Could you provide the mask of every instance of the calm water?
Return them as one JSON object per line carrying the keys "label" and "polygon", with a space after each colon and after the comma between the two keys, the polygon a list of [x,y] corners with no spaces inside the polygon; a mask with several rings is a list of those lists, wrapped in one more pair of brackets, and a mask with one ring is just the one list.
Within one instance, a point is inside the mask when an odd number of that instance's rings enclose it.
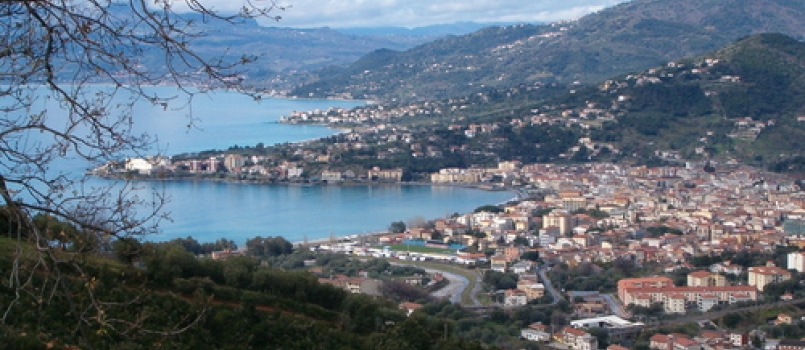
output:
{"label": "calm water", "polygon": [[[164,192],[171,199],[166,208],[173,220],[162,224],[162,233],[150,238],[156,240],[192,236],[201,241],[210,241],[225,237],[242,244],[246,239],[257,236],[283,236],[292,241],[374,232],[386,229],[392,221],[405,221],[418,217],[432,219],[458,212],[467,212],[481,205],[501,202],[513,197],[509,192],[491,192],[460,188],[411,185],[347,186],[296,186],[245,184],[196,181],[143,182],[143,184]],[[234,145],[253,146],[261,142],[267,145],[311,139],[331,135],[336,131],[325,127],[276,124],[278,118],[295,110],[302,111],[332,107],[354,107],[361,103],[352,101],[267,99],[258,102],[236,93],[218,92],[212,95],[195,97],[192,108],[175,106],[165,109],[142,105],[135,108],[137,123],[134,128],[157,136],[160,153],[173,154],[227,148]],[[90,165],[66,158],[59,166],[62,171],[80,173]],[[114,180],[92,179],[93,184],[110,185]],[[194,121],[192,129],[187,127],[190,113]],[[159,87],[153,91],[166,92],[171,88]]]}

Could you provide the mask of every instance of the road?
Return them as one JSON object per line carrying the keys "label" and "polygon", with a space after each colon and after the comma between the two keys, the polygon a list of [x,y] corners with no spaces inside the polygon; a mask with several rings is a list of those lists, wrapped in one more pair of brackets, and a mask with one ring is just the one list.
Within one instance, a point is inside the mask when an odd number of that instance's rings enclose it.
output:
{"label": "road", "polygon": [[432,293],[431,295],[437,298],[442,298],[447,297],[453,303],[461,303],[461,298],[462,294],[469,284],[468,279],[463,276],[446,271],[433,269],[429,268],[425,268],[425,271],[431,274],[439,272],[449,281],[448,285]]}
{"label": "road", "polygon": [[[437,298],[448,298],[453,303],[462,304],[462,295],[465,291],[470,283],[470,281],[465,277],[456,273],[441,269],[430,267],[426,267],[421,263],[402,263],[394,261],[390,261],[391,265],[404,266],[413,266],[421,268],[431,274],[436,273],[440,273],[449,281],[448,285],[430,294]],[[479,274],[476,274],[475,286],[472,291],[471,300],[475,305],[480,305],[480,303],[475,295],[480,287],[481,282]]]}
{"label": "road", "polygon": [[547,269],[544,265],[538,268],[537,272],[540,278],[540,280],[544,285],[546,290],[550,293],[553,298],[551,305],[557,304],[560,300],[564,300],[564,298],[561,293],[560,293],[555,289],[546,273]]}
{"label": "road", "polygon": [[607,301],[610,307],[610,310],[616,315],[624,319],[628,319],[631,318],[631,314],[624,309],[623,305],[619,301],[614,298],[613,294],[601,294]]}
{"label": "road", "polygon": [[475,280],[475,284],[472,290],[471,291],[470,297],[473,304],[472,306],[480,306],[482,305],[480,301],[478,300],[477,296],[481,289],[483,281],[483,276],[480,271],[476,272]]}

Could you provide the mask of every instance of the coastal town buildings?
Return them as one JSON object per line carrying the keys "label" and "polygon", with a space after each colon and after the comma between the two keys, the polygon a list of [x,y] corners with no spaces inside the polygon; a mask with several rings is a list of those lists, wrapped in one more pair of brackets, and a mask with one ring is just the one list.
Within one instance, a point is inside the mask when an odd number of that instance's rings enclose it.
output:
{"label": "coastal town buildings", "polygon": [[693,281],[697,285],[675,286],[669,277],[652,277],[623,279],[618,282],[618,294],[622,302],[626,305],[632,304],[647,307],[655,303],[661,303],[666,313],[684,313],[691,308],[695,308],[705,313],[717,305],[757,300],[758,290],[754,285],[739,285],[735,286],[708,284],[710,280],[701,273],[695,272],[688,276],[688,281]]}
{"label": "coastal town buildings", "polygon": [[555,340],[573,350],[594,350],[598,348],[598,339],[589,333],[579,329],[571,327],[564,327],[553,336]]}
{"label": "coastal town buildings", "polygon": [[[676,286],[671,278],[659,275],[618,281],[618,299],[625,304],[648,307],[659,303],[667,313],[682,314],[690,310],[708,311],[720,305],[756,300],[769,283],[780,283],[792,277],[791,272],[776,266],[743,267],[727,260],[695,270],[691,258],[702,256],[720,256],[729,252],[770,253],[785,245],[805,247],[805,241],[797,233],[798,223],[805,218],[805,194],[794,181],[786,176],[736,164],[720,164],[717,171],[704,171],[700,164],[692,163],[661,167],[631,166],[609,163],[581,164],[521,164],[505,161],[488,168],[446,168],[431,174],[429,181],[491,189],[506,188],[517,190],[518,200],[498,205],[500,210],[452,215],[437,219],[428,227],[414,228],[402,234],[412,239],[477,246],[475,253],[403,255],[390,252],[372,252],[354,247],[330,247],[338,251],[414,259],[431,259],[471,265],[489,262],[492,270],[524,276],[534,275],[534,266],[519,259],[522,253],[535,251],[543,263],[568,265],[628,263],[638,268],[647,264],[658,265],[668,273],[684,269],[693,270],[686,278],[686,286]],[[273,167],[259,164],[261,159],[249,159],[241,164],[237,157],[223,157],[183,160],[161,166],[188,172],[202,172],[239,166],[242,172],[256,171],[288,178],[301,178],[306,171],[304,162],[284,162]],[[364,172],[329,169],[314,175],[328,181],[401,181],[403,169],[373,167]],[[542,297],[546,286],[525,278],[509,294],[509,305],[521,305]],[[792,252],[787,255],[787,269],[803,271],[803,252]],[[134,161],[130,171],[147,171],[146,161]],[[594,304],[588,303],[586,313],[599,313]],[[727,283],[740,278],[737,286]],[[481,252],[495,252],[489,257]],[[302,151],[298,157],[308,157]],[[311,159],[322,155],[310,154]]]}
{"label": "coastal town buildings", "polygon": [[789,270],[795,270],[801,273],[805,271],[805,252],[798,251],[796,252],[792,252],[787,255],[787,266]]}
{"label": "coastal town buildings", "polygon": [[755,286],[758,290],[762,291],[767,284],[772,283],[777,283],[791,279],[792,274],[788,271],[770,264],[771,265],[764,266],[750,267],[748,270],[748,284],[751,286]]}

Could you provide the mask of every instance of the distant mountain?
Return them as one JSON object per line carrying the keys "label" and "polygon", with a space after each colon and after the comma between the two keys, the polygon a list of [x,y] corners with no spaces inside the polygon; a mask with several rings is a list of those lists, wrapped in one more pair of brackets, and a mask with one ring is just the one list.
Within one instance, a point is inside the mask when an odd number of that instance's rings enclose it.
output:
{"label": "distant mountain", "polygon": [[267,72],[283,72],[315,69],[333,65],[346,65],[352,63],[369,52],[380,49],[404,50],[440,37],[438,36],[390,35],[370,35],[348,34],[329,28],[301,29],[260,26],[256,23],[251,22],[233,26],[212,26],[206,36],[194,41],[194,48],[202,53],[210,55],[220,54],[227,48],[239,54],[265,55],[260,65],[260,70]]}
{"label": "distant mountain", "polygon": [[512,25],[516,23],[489,23],[467,22],[458,22],[450,24],[440,24],[413,28],[397,27],[366,27],[344,28],[336,28],[335,30],[348,35],[394,36],[402,35],[405,36],[424,36],[434,38],[451,35],[462,35],[471,33],[487,27],[496,26]]}
{"label": "distant mountain", "polygon": [[796,38],[805,38],[805,2],[781,0],[634,0],[584,17],[577,21],[560,22],[547,25],[518,25],[487,28],[460,37],[447,37],[403,52],[384,50],[371,53],[346,68],[322,70],[316,77],[317,81],[297,88],[293,95],[308,97],[341,96],[366,99],[428,99],[458,96],[490,87],[504,87],[540,81],[595,82],[621,73],[643,69],[671,60],[699,55],[718,48],[746,35],[767,32],[780,32]]}
{"label": "distant mountain", "polygon": [[[379,49],[405,50],[441,37],[442,34],[423,35],[419,33],[415,35],[398,34],[392,35],[376,35],[350,34],[328,28],[300,29],[262,26],[254,20],[245,20],[235,25],[224,21],[194,13],[179,14],[184,20],[193,21],[192,31],[203,32],[203,35],[195,38],[191,41],[191,48],[208,60],[223,55],[236,60],[246,54],[261,57],[256,63],[248,66],[247,76],[253,80],[249,83],[257,82],[265,84],[267,80],[279,75],[285,76],[295,72],[319,69],[330,66],[343,66],[354,62],[364,55]],[[165,60],[164,53],[154,52],[144,54],[138,58],[143,65],[155,71],[165,70]],[[129,6],[114,6],[109,9],[115,15],[124,18],[131,15]],[[69,70],[64,74],[66,79],[73,78]]]}

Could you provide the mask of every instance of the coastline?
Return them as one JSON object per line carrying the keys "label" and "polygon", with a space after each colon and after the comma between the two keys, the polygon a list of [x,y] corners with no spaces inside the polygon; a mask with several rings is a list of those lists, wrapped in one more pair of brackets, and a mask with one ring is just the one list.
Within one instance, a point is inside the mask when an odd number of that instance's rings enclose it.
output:
{"label": "coastline", "polygon": [[421,182],[392,182],[370,181],[354,181],[328,182],[274,181],[264,181],[242,180],[227,178],[202,177],[202,178],[191,176],[167,177],[152,176],[146,177],[141,176],[128,178],[124,177],[108,176],[89,173],[86,175],[104,180],[117,181],[133,181],[152,182],[156,183],[161,182],[186,182],[190,183],[201,182],[207,182],[250,185],[270,185],[303,187],[326,186],[349,187],[361,186],[372,187],[405,186],[427,186],[437,188],[441,187],[448,188],[461,188],[493,192],[511,192],[514,196],[504,202],[521,200],[516,188],[502,188],[489,186],[488,184],[470,183],[443,183]]}

